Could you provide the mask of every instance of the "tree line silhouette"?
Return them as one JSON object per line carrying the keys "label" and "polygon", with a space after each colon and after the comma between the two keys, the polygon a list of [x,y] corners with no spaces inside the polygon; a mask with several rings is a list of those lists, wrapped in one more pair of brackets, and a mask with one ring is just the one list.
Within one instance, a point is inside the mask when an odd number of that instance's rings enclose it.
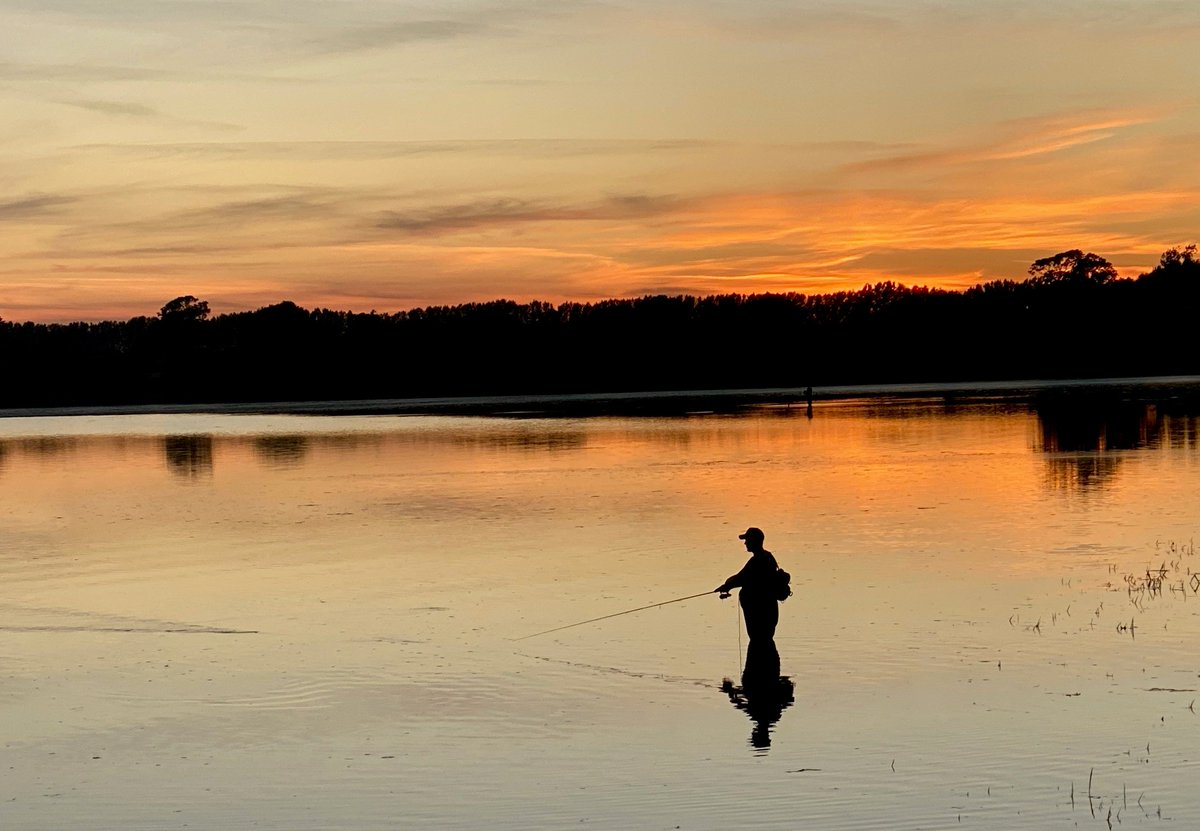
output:
{"label": "tree line silhouette", "polygon": [[1024,281],[998,280],[957,291],[882,282],[853,291],[808,295],[796,293],[658,296],[579,303],[497,301],[421,308],[389,314],[304,309],[289,300],[252,311],[212,315],[207,302],[188,295],[167,302],[157,316],[96,323],[38,324],[0,321],[0,358],[5,369],[0,395],[2,408],[170,403],[246,402],[821,386],[841,384],[1200,374],[1200,353],[1193,338],[1200,310],[1200,259],[1192,245],[1166,251],[1155,268],[1135,278],[1120,278],[1109,261],[1074,249],[1033,262]]}

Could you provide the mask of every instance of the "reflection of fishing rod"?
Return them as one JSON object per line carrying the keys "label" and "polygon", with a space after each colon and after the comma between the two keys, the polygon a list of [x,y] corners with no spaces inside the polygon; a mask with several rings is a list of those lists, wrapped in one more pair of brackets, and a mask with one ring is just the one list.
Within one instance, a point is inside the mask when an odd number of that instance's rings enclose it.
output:
{"label": "reflection of fishing rod", "polygon": [[586,624],[653,608],[696,598],[714,593],[713,591],[705,592],[623,611],[562,626],[514,639],[512,640],[522,640],[539,636]]}

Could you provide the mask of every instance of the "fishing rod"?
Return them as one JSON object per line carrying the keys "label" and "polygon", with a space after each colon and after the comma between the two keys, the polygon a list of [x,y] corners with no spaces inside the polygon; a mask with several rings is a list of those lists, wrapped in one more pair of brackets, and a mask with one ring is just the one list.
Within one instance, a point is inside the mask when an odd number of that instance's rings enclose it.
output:
{"label": "fishing rod", "polygon": [[512,640],[523,640],[607,619],[632,613],[692,599],[712,594],[715,590],[705,592],[623,611],[546,630]]}

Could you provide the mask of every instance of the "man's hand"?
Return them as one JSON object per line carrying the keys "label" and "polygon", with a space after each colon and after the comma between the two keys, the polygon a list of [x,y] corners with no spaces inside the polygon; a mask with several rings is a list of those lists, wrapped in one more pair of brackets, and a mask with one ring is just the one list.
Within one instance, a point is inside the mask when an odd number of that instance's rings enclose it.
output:
{"label": "man's hand", "polygon": [[729,591],[727,591],[722,587],[713,590],[719,593],[719,598],[724,599],[729,598],[731,595]]}

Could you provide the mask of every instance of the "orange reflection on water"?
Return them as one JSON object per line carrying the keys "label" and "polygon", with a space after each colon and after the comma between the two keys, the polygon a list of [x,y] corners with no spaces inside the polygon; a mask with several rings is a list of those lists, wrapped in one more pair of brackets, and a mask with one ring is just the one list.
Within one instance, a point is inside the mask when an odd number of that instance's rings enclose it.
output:
{"label": "orange reflection on water", "polygon": [[[1038,422],[1030,413],[1003,407],[957,407],[953,403],[851,404],[819,406],[811,420],[801,410],[766,409],[748,416],[697,416],[680,419],[383,419],[360,424],[353,419],[282,419],[250,434],[238,434],[236,417],[214,417],[215,432],[166,432],[162,435],[39,435],[8,438],[0,479],[6,510],[52,527],[56,515],[79,540],[153,539],[171,544],[158,561],[222,559],[227,552],[299,536],[289,557],[320,560],[312,541],[328,538],[327,546],[376,559],[424,550],[473,561],[466,579],[486,586],[498,579],[546,581],[545,555],[572,564],[566,579],[615,571],[649,579],[665,565],[692,570],[691,580],[729,573],[733,531],[754,523],[769,530],[770,542],[796,555],[818,545],[864,561],[894,551],[938,551],[953,537],[956,560],[988,569],[1029,571],[1041,567],[1039,515],[1055,492],[1060,454],[1033,449]],[[416,578],[434,588],[440,572],[421,555],[407,560]],[[203,555],[187,549],[199,523],[208,546]]]}
{"label": "orange reflection on water", "polygon": [[[74,422],[0,423],[0,572],[7,671],[0,703],[12,767],[5,786],[22,798],[42,798],[48,781],[64,782],[59,812],[118,811],[150,793],[195,813],[217,791],[247,799],[269,816],[296,819],[298,793],[314,792],[339,815],[377,819],[400,806],[426,806],[435,820],[488,817],[500,800],[536,806],[557,822],[575,807],[556,794],[587,792],[608,775],[703,789],[729,809],[770,763],[785,771],[828,766],[874,817],[893,816],[895,799],[875,793],[892,760],[921,794],[966,791],[964,768],[1017,782],[1003,803],[1044,817],[1064,800],[1038,790],[1043,768],[1065,783],[1106,759],[1135,781],[1143,764],[1125,759],[1131,725],[1187,709],[1186,699],[1146,716],[1146,687],[1174,688],[1199,624],[1181,600],[1151,599],[1131,614],[1110,584],[1161,559],[1196,565],[1158,542],[1193,535],[1197,460],[1195,420],[1170,413],[1105,426],[1106,442],[1064,444],[1064,435],[1094,435],[1022,405],[892,401],[816,405],[811,420],[802,409],[645,419],[301,418],[193,417],[117,420],[83,430]],[[706,596],[518,642],[524,635],[714,588],[746,560],[737,534],[750,524],[766,529],[766,543],[792,575],[796,595],[784,603],[776,639],[785,683],[760,702],[735,682],[745,657],[737,605]],[[1064,488],[1055,471],[1084,459],[1120,459],[1107,475]],[[1187,732],[1153,726],[1156,755],[1191,753]],[[805,802],[834,817],[842,799],[805,793]],[[1136,617],[1144,632],[1136,642],[1114,626]],[[736,766],[767,745],[753,770]],[[1158,789],[1172,774],[1164,765],[1153,772]],[[1114,448],[1114,435],[1136,436],[1127,449]],[[629,781],[605,782],[624,798]]]}

